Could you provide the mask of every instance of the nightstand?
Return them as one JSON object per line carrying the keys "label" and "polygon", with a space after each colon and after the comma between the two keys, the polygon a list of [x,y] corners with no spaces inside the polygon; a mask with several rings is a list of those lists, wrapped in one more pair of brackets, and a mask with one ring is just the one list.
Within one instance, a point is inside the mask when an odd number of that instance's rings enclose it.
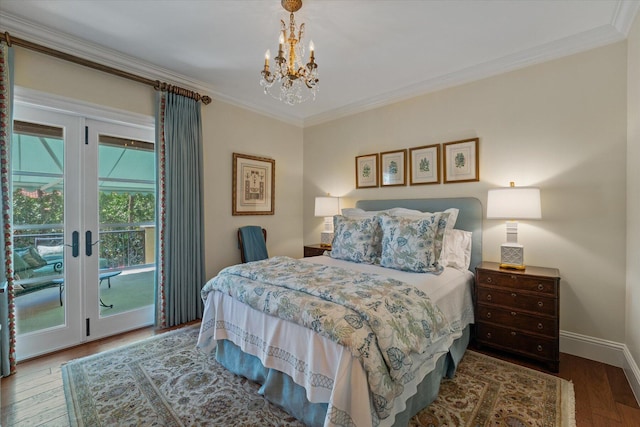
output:
{"label": "nightstand", "polygon": [[326,250],[330,251],[331,247],[322,246],[319,244],[315,244],[311,245],[305,245],[304,248],[304,257],[308,257],[319,256],[323,255]]}
{"label": "nightstand", "polygon": [[483,262],[476,269],[475,303],[476,343],[479,347],[486,346],[527,357],[547,364],[551,371],[558,372],[559,366],[559,288],[560,278],[558,269],[532,266],[527,266],[524,271],[501,269],[499,263]]}

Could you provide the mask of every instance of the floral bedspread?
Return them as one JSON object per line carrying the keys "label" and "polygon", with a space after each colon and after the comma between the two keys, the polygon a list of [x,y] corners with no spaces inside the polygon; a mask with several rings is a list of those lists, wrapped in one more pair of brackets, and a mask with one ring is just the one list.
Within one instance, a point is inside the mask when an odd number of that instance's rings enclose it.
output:
{"label": "floral bedspread", "polygon": [[348,348],[361,362],[366,372],[375,412],[381,420],[388,417],[394,399],[403,392],[403,384],[411,380],[412,366],[419,366],[423,359],[432,355],[426,350],[430,344],[455,332],[440,309],[423,292],[411,285],[379,275],[362,273],[340,268],[315,264],[287,257],[274,257],[267,260],[237,265],[224,269],[202,289],[203,301],[211,290],[222,292],[258,310],[304,326]]}

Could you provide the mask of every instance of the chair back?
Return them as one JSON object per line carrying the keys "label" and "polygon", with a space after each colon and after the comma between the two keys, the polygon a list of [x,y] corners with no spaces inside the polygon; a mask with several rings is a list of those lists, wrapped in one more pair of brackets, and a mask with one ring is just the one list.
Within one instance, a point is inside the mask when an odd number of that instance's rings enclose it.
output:
{"label": "chair back", "polygon": [[243,263],[261,260],[269,258],[268,252],[266,246],[267,233],[265,229],[259,226],[246,226],[238,228],[238,244],[241,254],[241,259]]}

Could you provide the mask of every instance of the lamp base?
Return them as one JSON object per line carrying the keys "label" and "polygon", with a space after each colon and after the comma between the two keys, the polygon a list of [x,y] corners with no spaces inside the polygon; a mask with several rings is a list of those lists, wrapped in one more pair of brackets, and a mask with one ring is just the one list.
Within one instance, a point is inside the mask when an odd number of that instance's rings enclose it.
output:
{"label": "lamp base", "polygon": [[323,231],[322,233],[321,231],[321,240],[320,245],[326,247],[331,247],[334,235],[334,233],[332,232],[327,232]]}
{"label": "lamp base", "polygon": [[523,270],[526,268],[523,262],[523,253],[524,249],[523,246],[516,243],[505,243],[501,245],[501,257],[500,268]]}

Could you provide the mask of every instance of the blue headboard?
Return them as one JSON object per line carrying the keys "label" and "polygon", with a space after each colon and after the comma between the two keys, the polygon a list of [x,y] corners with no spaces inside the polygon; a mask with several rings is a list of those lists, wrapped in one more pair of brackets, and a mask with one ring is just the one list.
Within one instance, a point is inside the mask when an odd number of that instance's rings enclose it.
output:
{"label": "blue headboard", "polygon": [[471,260],[469,270],[475,274],[475,267],[482,262],[482,236],[483,210],[481,202],[475,198],[465,197],[463,198],[449,198],[415,199],[375,200],[361,200],[356,203],[356,207],[364,210],[371,211],[383,210],[398,207],[413,209],[425,212],[440,212],[450,208],[455,208],[459,209],[459,214],[454,228],[473,232]]}

